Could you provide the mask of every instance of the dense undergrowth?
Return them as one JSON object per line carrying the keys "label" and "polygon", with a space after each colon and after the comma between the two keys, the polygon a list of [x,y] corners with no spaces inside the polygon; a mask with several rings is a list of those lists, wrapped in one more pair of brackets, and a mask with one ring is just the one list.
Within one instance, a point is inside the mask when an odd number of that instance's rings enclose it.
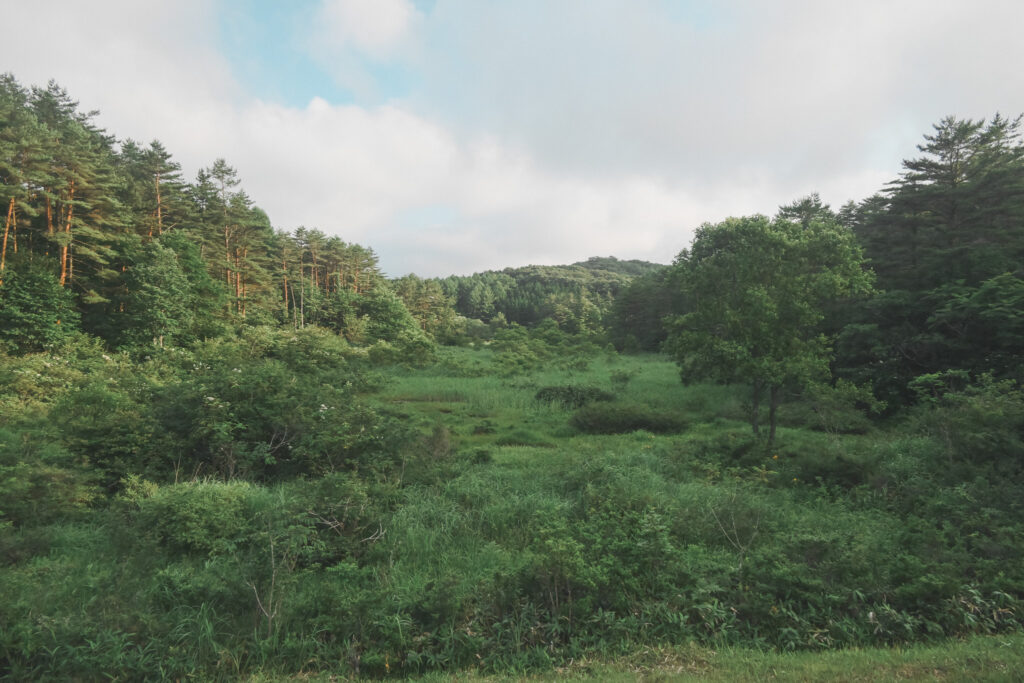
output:
{"label": "dense undergrowth", "polygon": [[[992,387],[922,408],[912,420],[873,427],[850,405],[804,397],[784,405],[778,437],[771,450],[751,435],[741,388],[679,384],[676,366],[659,356],[623,356],[593,347],[546,359],[509,361],[507,348],[442,349],[436,363],[418,369],[375,364],[362,352],[318,336],[251,330],[213,350],[155,352],[138,363],[83,346],[4,363],[7,425],[0,435],[2,483],[0,672],[12,679],[228,678],[313,672],[382,677],[462,670],[498,674],[552,671],[583,660],[626,661],[638,652],[677,647],[812,651],[899,644],[1020,630],[1023,587],[1024,481],[1017,461],[996,454],[1020,443],[1021,405]],[[671,416],[673,428],[588,434],[586,411],[615,409],[654,422]],[[1000,424],[984,423],[990,447],[981,453],[967,433],[998,406]],[[175,453],[201,454],[186,468]]]}

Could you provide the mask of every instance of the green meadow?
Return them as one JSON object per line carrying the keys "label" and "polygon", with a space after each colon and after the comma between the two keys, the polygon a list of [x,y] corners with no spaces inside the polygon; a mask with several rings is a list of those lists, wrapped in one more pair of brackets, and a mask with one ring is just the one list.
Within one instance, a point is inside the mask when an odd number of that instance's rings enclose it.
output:
{"label": "green meadow", "polygon": [[[920,677],[1009,679],[1019,667],[1020,522],[1011,513],[1019,488],[995,477],[966,478],[949,468],[940,443],[926,433],[894,435],[885,425],[864,428],[856,410],[831,415],[808,399],[787,402],[774,446],[752,437],[741,388],[680,384],[677,367],[665,357],[596,351],[551,358],[504,375],[502,353],[484,348],[442,348],[435,364],[386,369],[361,400],[407,429],[408,440],[376,477],[341,471],[274,484],[194,478],[165,485],[130,477],[111,504],[5,533],[3,646],[8,676],[16,679],[109,678],[304,678],[304,674],[412,678],[439,671],[476,678],[719,680],[878,680]],[[621,434],[590,433],[595,423],[577,419],[595,407],[652,421],[658,432],[624,426]]]}

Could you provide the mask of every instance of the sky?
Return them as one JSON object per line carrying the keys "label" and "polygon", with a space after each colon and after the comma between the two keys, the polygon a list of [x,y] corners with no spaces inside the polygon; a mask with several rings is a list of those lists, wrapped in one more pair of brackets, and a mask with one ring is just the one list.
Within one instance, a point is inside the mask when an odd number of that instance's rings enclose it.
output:
{"label": "sky", "polygon": [[9,71],[24,85],[44,85],[53,78],[86,110],[100,110],[96,122],[120,139],[161,140],[190,178],[220,157],[237,169],[243,188],[279,229],[313,228],[374,249],[386,274],[432,277],[523,265],[571,263],[596,255],[670,263],[701,224],[739,215],[774,214],[778,207],[817,191],[833,208],[869,197],[895,178],[933,124],[948,115],[975,119],[1024,113],[1024,3],[1014,0],[475,0],[4,0],[4,38],[0,43],[0,71]]}

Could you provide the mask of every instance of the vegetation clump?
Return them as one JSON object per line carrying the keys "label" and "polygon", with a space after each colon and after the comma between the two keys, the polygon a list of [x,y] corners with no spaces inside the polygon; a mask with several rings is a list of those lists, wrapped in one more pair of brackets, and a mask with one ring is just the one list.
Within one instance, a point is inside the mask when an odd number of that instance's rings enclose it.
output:
{"label": "vegetation clump", "polygon": [[563,385],[559,386],[548,386],[540,388],[534,396],[537,401],[559,405],[566,408],[579,408],[593,402],[614,400],[615,396],[611,393],[592,386],[572,385]]}
{"label": "vegetation clump", "polygon": [[657,434],[681,432],[685,426],[683,420],[678,416],[643,405],[630,403],[596,403],[579,408],[570,419],[571,426],[584,433],[591,434],[621,434],[641,430]]}

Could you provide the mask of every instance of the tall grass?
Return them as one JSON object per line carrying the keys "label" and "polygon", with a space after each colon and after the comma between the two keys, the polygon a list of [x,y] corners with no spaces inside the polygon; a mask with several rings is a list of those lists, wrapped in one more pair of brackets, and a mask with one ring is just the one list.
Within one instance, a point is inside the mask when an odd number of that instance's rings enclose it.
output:
{"label": "tall grass", "polygon": [[[674,365],[657,356],[595,357],[584,367],[546,367],[508,378],[487,373],[491,352],[451,348],[437,367],[396,370],[388,387],[372,399],[380,409],[401,415],[423,435],[402,453],[401,475],[346,472],[265,485],[226,480],[143,486],[78,520],[4,532],[2,541],[12,552],[0,569],[0,675],[19,680],[225,678],[302,675],[397,677],[439,671],[525,675],[545,671],[598,679],[699,675],[751,681],[770,675],[807,680],[853,671],[864,680],[939,667],[952,676],[1005,674],[1021,657],[992,643],[1007,642],[1019,649],[1023,585],[1019,481],[978,469],[970,479],[954,480],[928,435],[836,434],[784,426],[773,450],[750,434],[742,387],[681,386]],[[534,398],[544,386],[592,386],[616,394],[615,402],[680,416],[682,433],[581,434],[570,426],[573,409]],[[864,648],[994,633],[1005,641],[974,639],[959,651],[978,661],[960,666],[933,649],[901,664],[897,650]]]}

